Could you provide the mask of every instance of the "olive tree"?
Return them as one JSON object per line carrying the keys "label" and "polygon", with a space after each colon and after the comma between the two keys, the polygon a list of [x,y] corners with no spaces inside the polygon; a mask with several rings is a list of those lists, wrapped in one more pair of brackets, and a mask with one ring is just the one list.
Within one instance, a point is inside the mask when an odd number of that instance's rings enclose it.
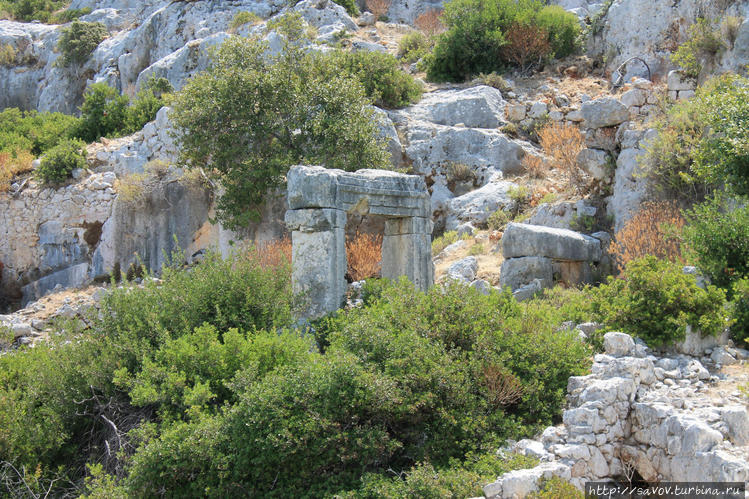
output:
{"label": "olive tree", "polygon": [[305,49],[292,38],[279,53],[272,53],[267,44],[256,38],[232,37],[213,53],[210,68],[191,79],[175,98],[171,118],[176,128],[182,163],[189,168],[202,168],[220,184],[222,193],[217,205],[217,215],[229,227],[238,228],[259,217],[259,207],[268,191],[283,185],[288,168],[295,164],[315,164],[352,171],[363,168],[386,168],[390,162],[383,142],[378,136],[373,111],[361,83],[354,77],[326,63],[323,54]]}

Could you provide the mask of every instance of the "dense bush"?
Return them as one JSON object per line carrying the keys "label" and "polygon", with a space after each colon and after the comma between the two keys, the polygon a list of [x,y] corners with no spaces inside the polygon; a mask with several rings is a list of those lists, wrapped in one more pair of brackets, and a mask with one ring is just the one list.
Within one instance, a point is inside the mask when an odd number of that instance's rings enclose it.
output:
{"label": "dense bush", "polygon": [[56,112],[52,113],[39,113],[35,111],[21,111],[16,108],[9,108],[0,112],[0,151],[28,150],[34,154],[38,155],[42,154],[56,145],[63,139],[71,138],[78,121],[76,117]]}
{"label": "dense bush", "polygon": [[735,282],[732,289],[733,300],[732,301],[734,323],[731,327],[732,336],[739,347],[746,348],[749,341],[749,278],[745,277]]}
{"label": "dense bush", "polygon": [[685,239],[696,260],[697,265],[711,280],[715,284],[727,289],[731,288],[731,283],[738,279],[749,276],[749,205],[745,199],[731,199],[724,195],[716,195],[704,203],[696,206],[692,210],[685,212],[687,223],[685,230]]}
{"label": "dense bush", "polygon": [[685,338],[686,326],[696,327],[704,336],[720,334],[728,324],[724,308],[726,294],[723,290],[711,285],[703,289],[697,285],[695,276],[683,273],[682,266],[649,256],[629,263],[619,279],[610,277],[608,283],[596,290],[596,304],[606,325],[640,337],[652,346],[670,345]]}
{"label": "dense bush", "polygon": [[61,54],[61,56],[56,63],[61,66],[68,66],[72,64],[83,64],[100,43],[108,36],[108,32],[104,24],[97,22],[91,23],[76,20],[71,23],[69,27],[63,28],[57,47]]}
{"label": "dense bush", "polygon": [[[176,97],[171,118],[178,131],[183,164],[194,167],[205,167],[220,180],[224,192],[218,202],[218,215],[233,227],[242,226],[259,215],[258,207],[269,190],[282,185],[287,168],[295,164],[322,164],[328,167],[352,170],[363,168],[386,168],[390,164],[383,142],[377,138],[375,122],[362,86],[353,76],[330,63],[328,56],[305,50],[293,43],[287,43],[283,52],[273,56],[267,56],[267,45],[256,39],[231,38],[215,52],[212,64],[206,71],[191,79]],[[358,59],[339,56],[353,63]]]}
{"label": "dense bush", "polygon": [[356,77],[363,85],[367,96],[378,106],[389,108],[400,108],[416,102],[421,97],[422,89],[420,84],[411,76],[401,70],[395,57],[386,53],[365,51],[351,52],[338,51],[329,56],[329,63],[332,67]]}
{"label": "dense bush", "polygon": [[147,123],[155,118],[157,112],[164,104],[162,96],[173,90],[170,83],[164,78],[158,78],[152,77],[137,94],[132,102],[126,95],[120,95],[116,89],[110,87],[104,83],[94,83],[87,88],[84,94],[84,101],[81,107],[81,117],[74,131],[75,135],[88,142],[92,142],[102,137],[112,137],[133,133],[141,129]]}
{"label": "dense bush", "polygon": [[65,140],[60,143],[46,152],[35,172],[38,178],[45,183],[59,183],[69,178],[73,170],[78,169],[87,168],[85,143],[78,140]]}
{"label": "dense bush", "polygon": [[680,101],[673,105],[657,126],[659,133],[647,147],[647,156],[642,163],[648,176],[653,180],[654,194],[693,203],[703,199],[718,186],[725,184],[731,190],[740,194],[749,193],[749,157],[746,151],[749,140],[746,124],[749,107],[747,101],[749,80],[735,75],[723,75],[707,82],[698,88],[695,98]]}
{"label": "dense bush", "polygon": [[[428,63],[428,78],[438,81],[462,81],[480,72],[488,73],[548,56],[563,57],[574,51],[580,30],[577,18],[558,6],[545,6],[540,2],[533,0],[452,0],[446,4],[441,20],[448,27],[446,32],[440,35]],[[520,61],[514,55],[527,51],[530,47],[536,47]]]}
{"label": "dense bush", "polygon": [[67,10],[57,13],[61,9],[67,6],[69,2],[66,0],[2,0],[0,3],[0,19],[11,19],[19,21],[37,21],[54,23],[67,22],[79,16],[89,12],[82,9],[74,10]]}
{"label": "dense bush", "polygon": [[433,44],[428,37],[419,31],[414,31],[403,36],[399,42],[398,51],[398,57],[408,63],[414,63],[421,59],[429,53]]}

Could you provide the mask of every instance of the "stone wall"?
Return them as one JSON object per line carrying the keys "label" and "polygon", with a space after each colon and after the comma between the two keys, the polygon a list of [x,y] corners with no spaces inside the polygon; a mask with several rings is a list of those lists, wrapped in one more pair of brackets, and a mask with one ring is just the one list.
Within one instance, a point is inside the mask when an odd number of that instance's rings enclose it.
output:
{"label": "stone wall", "polygon": [[[568,384],[568,409],[563,412],[563,425],[547,428],[537,440],[522,440],[509,449],[539,458],[542,464],[534,468],[507,473],[483,488],[486,498],[520,498],[537,489],[541,479],[557,475],[582,489],[586,481],[627,480],[638,475],[647,482],[674,481],[744,482],[749,481],[749,420],[746,408],[737,393],[725,395],[719,387],[720,378],[709,371],[706,366],[716,369],[749,358],[749,351],[720,346],[706,350],[698,357],[669,354],[657,354],[624,333],[611,332],[604,336],[605,354],[596,355],[589,375],[570,378]],[[601,326],[583,323],[574,331],[583,336]]]}

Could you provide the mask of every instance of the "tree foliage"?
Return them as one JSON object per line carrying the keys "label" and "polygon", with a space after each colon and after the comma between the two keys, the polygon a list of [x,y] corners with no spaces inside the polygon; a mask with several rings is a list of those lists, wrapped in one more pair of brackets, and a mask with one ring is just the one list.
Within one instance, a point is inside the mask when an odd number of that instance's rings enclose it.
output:
{"label": "tree foliage", "polygon": [[256,39],[233,38],[228,40],[215,52],[211,66],[206,71],[191,79],[176,98],[171,118],[178,131],[183,163],[192,167],[201,167],[220,180],[223,192],[218,204],[218,215],[232,227],[240,226],[257,217],[258,207],[268,190],[281,186],[287,169],[294,164],[317,164],[351,171],[362,168],[386,168],[389,163],[383,144],[376,137],[376,125],[363,88],[356,78],[326,63],[321,54],[304,50],[292,41],[287,43],[281,53],[271,55],[266,44]]}

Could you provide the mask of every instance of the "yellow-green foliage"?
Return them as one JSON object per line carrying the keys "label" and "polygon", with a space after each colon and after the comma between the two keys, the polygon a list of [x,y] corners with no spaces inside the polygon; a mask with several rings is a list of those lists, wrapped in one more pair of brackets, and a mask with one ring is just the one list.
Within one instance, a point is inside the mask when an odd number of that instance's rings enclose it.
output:
{"label": "yellow-green foliage", "polygon": [[240,11],[234,16],[229,25],[229,28],[231,32],[235,31],[240,27],[246,24],[250,24],[254,25],[262,23],[262,18],[251,12],[245,11]]}
{"label": "yellow-green foliage", "polygon": [[671,56],[671,61],[681,67],[684,72],[690,77],[695,79],[700,75],[704,64],[712,61],[714,57],[725,48],[719,28],[714,28],[712,24],[709,20],[702,18],[698,18],[696,22],[688,28],[688,38]]}
{"label": "yellow-green foliage", "polygon": [[0,44],[0,66],[11,66],[15,65],[16,61],[16,50],[12,45],[8,44]]}

